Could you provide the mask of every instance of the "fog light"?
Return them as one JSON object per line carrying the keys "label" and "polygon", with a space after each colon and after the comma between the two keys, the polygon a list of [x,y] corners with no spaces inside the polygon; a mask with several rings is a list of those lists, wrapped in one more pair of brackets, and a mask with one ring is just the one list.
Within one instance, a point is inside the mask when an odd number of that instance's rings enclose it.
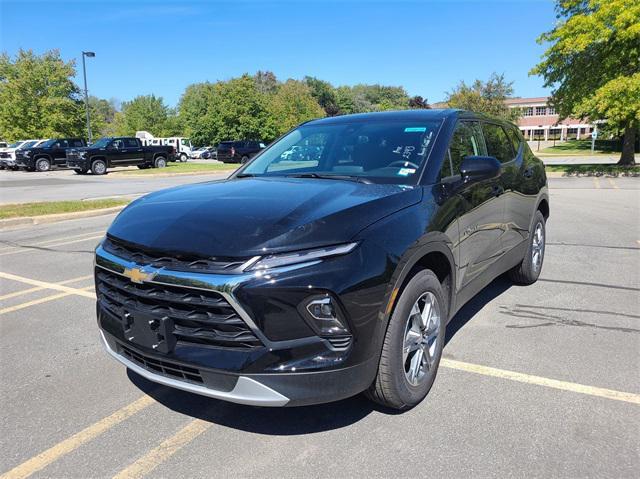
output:
{"label": "fog light", "polygon": [[319,336],[329,336],[350,334],[344,322],[340,317],[340,311],[334,300],[329,296],[323,296],[321,297],[315,297],[307,300],[305,308],[306,314],[308,321]]}

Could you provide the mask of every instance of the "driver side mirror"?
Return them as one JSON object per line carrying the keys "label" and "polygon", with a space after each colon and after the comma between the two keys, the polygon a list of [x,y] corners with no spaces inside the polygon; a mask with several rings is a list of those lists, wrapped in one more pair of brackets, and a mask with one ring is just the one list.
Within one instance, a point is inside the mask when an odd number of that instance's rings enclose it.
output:
{"label": "driver side mirror", "polygon": [[500,176],[501,168],[501,164],[495,157],[487,156],[468,156],[463,159],[460,169],[463,182],[468,183],[481,181],[495,178]]}

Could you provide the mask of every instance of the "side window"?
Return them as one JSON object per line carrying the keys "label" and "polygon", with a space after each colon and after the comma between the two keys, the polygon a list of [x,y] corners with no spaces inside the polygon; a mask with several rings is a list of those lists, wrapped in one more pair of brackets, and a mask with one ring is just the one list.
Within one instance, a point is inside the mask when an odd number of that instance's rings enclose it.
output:
{"label": "side window", "polygon": [[456,126],[448,149],[445,155],[445,159],[441,171],[441,178],[457,175],[459,174],[463,159],[468,156],[481,156],[485,154],[479,128],[477,122],[467,121],[461,121]]}
{"label": "side window", "polygon": [[116,139],[112,142],[111,146],[116,149],[122,149],[123,147],[123,140],[121,139]]}
{"label": "side window", "polygon": [[509,138],[511,142],[516,155],[518,153],[520,146],[522,140],[518,131],[514,128],[507,128],[506,131]]}
{"label": "side window", "polygon": [[82,147],[83,145],[82,141],[76,139],[71,141],[71,145],[69,146],[76,147]]}
{"label": "side window", "polygon": [[58,141],[56,147],[61,148],[67,148],[69,145],[67,140],[65,139],[63,139]]}
{"label": "side window", "polygon": [[124,144],[126,148],[136,148],[138,147],[138,143],[135,139],[131,138],[127,138],[124,140]]}
{"label": "side window", "polygon": [[496,158],[502,163],[510,162],[515,156],[512,148],[512,144],[501,125],[483,122],[482,127],[484,134],[488,155]]}

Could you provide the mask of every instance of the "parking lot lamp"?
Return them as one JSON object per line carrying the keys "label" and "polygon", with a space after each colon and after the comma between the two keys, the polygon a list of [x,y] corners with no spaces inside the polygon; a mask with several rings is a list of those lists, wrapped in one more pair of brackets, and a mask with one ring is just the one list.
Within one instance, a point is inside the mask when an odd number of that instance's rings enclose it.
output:
{"label": "parking lot lamp", "polygon": [[84,78],[84,92],[86,112],[86,117],[88,137],[88,143],[91,144],[92,142],[92,134],[90,124],[90,116],[88,100],[88,96],[87,81],[86,70],[85,57],[95,57],[95,52],[87,52],[83,51],[82,54],[83,74]]}

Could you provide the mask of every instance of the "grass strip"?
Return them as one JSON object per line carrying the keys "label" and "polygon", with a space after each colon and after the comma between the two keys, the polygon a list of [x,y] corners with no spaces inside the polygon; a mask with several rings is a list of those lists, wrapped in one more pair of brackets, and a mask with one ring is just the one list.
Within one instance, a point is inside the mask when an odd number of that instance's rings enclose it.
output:
{"label": "grass strip", "polygon": [[67,213],[107,208],[129,204],[130,199],[101,199],[99,200],[89,200],[85,201],[81,200],[66,201],[44,202],[13,204],[0,205],[0,219],[20,217],[30,217],[54,214]]}
{"label": "grass strip", "polygon": [[221,172],[231,172],[238,168],[241,165],[235,164],[211,163],[212,164],[200,163],[190,163],[170,163],[164,168],[134,169],[123,171],[116,171],[110,172],[110,175],[152,175],[165,174],[188,173],[203,173],[220,171]]}

